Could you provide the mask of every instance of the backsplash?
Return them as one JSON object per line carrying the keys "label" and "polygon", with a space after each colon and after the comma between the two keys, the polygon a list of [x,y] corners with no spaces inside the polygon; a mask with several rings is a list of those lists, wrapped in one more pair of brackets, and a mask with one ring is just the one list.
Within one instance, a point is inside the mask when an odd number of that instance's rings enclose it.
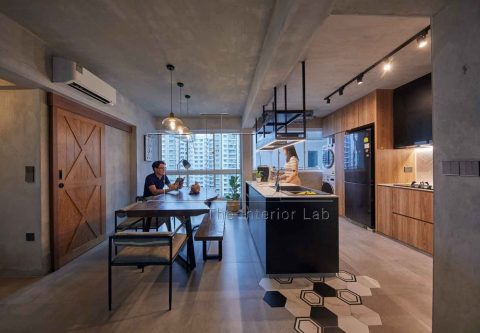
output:
{"label": "backsplash", "polygon": [[415,149],[416,176],[416,181],[419,182],[421,181],[426,182],[433,184],[433,149],[423,148]]}

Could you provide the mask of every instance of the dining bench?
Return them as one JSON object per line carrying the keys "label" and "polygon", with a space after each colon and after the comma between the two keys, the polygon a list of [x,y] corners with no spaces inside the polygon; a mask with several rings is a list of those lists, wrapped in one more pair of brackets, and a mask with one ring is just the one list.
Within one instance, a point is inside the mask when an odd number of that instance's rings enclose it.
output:
{"label": "dining bench", "polygon": [[[203,260],[206,261],[209,259],[217,259],[221,262],[223,253],[222,246],[225,228],[226,206],[226,201],[212,201],[210,204],[210,213],[205,214],[199,227],[195,235],[195,241],[202,241]],[[207,241],[218,241],[218,255],[209,255],[207,249]]]}

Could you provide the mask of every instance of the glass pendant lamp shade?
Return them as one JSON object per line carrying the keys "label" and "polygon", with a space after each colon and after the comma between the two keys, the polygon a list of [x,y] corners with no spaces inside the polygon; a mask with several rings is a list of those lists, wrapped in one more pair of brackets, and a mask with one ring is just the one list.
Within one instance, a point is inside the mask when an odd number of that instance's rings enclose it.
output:
{"label": "glass pendant lamp shade", "polygon": [[178,118],[176,118],[173,112],[171,112],[168,117],[164,118],[162,122],[162,126],[165,131],[169,133],[174,133],[178,132],[179,128],[183,127],[184,126],[182,121]]}

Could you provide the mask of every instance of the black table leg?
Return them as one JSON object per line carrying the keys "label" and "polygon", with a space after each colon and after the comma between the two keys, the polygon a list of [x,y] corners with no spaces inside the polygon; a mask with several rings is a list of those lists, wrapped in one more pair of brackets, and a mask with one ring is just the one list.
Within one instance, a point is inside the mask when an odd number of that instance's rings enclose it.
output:
{"label": "black table leg", "polygon": [[190,271],[196,267],[196,263],[194,247],[194,243],[192,230],[191,217],[186,215],[185,220],[185,226],[188,238],[187,243],[187,260],[189,267]]}
{"label": "black table leg", "polygon": [[143,232],[149,232],[151,224],[152,218],[150,217],[148,217],[143,220]]}

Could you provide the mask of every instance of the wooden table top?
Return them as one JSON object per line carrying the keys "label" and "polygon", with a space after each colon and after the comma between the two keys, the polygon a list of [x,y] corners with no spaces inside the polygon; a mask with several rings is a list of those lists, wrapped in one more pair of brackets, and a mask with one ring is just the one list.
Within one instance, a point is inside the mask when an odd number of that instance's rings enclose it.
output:
{"label": "wooden table top", "polygon": [[202,188],[199,194],[189,194],[191,189],[187,188],[183,188],[177,191],[168,192],[168,193],[152,197],[151,200],[158,200],[166,202],[206,202],[215,200],[218,196],[214,188],[209,187],[207,188]]}
{"label": "wooden table top", "polygon": [[118,211],[124,213],[128,216],[133,217],[157,217],[180,216],[194,216],[203,214],[209,212],[209,208],[205,203],[205,202],[214,200],[219,195],[212,189],[204,189],[197,195],[193,195],[189,194],[189,189],[181,189],[181,190],[153,197],[149,200],[132,204],[121,209]]}

